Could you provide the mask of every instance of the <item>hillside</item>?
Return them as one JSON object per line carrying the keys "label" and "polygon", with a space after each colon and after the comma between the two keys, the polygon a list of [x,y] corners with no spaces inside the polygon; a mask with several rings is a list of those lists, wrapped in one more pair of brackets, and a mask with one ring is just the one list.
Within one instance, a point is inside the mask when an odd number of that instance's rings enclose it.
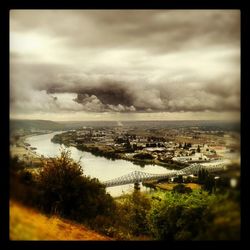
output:
{"label": "hillside", "polygon": [[56,217],[57,216],[48,217],[33,209],[24,206],[17,202],[12,200],[10,203],[10,239],[13,240],[92,240],[96,241],[101,240],[112,240],[105,236],[99,234],[81,225],[74,223],[71,221]]}
{"label": "hillside", "polygon": [[10,120],[10,130],[12,131],[20,129],[27,130],[33,129],[38,130],[61,130],[65,128],[66,127],[62,124],[55,122],[47,120],[18,120],[12,119],[14,120]]}

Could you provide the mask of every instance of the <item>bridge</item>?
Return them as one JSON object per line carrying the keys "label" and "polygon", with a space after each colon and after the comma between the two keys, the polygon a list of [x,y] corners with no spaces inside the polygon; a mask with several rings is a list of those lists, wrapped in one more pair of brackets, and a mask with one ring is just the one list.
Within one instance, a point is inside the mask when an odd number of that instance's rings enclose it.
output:
{"label": "bridge", "polygon": [[103,182],[101,183],[107,187],[110,187],[128,184],[135,183],[137,183],[150,180],[159,180],[180,175],[185,175],[198,174],[199,171],[203,169],[208,171],[209,172],[214,172],[223,170],[227,169],[225,163],[216,164],[216,165],[205,166],[201,164],[195,163],[183,169],[179,170],[175,170],[168,172],[164,174],[155,174],[147,173],[139,171],[135,171],[117,178]]}

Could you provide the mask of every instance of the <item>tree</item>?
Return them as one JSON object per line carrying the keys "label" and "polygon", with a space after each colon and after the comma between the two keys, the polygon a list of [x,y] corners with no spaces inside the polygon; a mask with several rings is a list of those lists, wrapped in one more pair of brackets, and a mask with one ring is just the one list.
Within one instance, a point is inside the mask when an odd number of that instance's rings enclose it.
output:
{"label": "tree", "polygon": [[181,183],[183,183],[183,176],[182,175],[178,175],[178,176],[174,178],[174,182]]}
{"label": "tree", "polygon": [[150,201],[148,197],[144,194],[140,192],[137,191],[139,190],[134,190],[134,191],[131,195],[127,195],[124,199],[122,203],[118,203],[117,205],[116,218],[117,224],[121,227],[123,231],[127,231],[128,234],[132,234],[137,236],[141,234],[148,234],[148,227],[147,220],[145,219],[150,208]]}
{"label": "tree", "polygon": [[155,158],[150,154],[148,153],[139,153],[135,155],[134,154],[133,158],[138,159],[150,159],[150,160]]}
{"label": "tree", "polygon": [[199,154],[200,152],[200,146],[198,144],[197,151]]}
{"label": "tree", "polygon": [[20,170],[23,170],[25,166],[25,163],[19,159],[20,158],[16,155],[14,156],[10,156],[9,164],[10,166],[10,171],[13,172],[11,173],[16,172]]}
{"label": "tree", "polygon": [[83,175],[83,171],[82,168],[78,162],[74,162],[70,155],[70,151],[62,150],[60,156],[51,159],[51,162],[44,162],[43,169],[38,177],[38,185],[41,192],[39,203],[41,209],[48,213],[56,213],[64,217],[81,221],[87,218],[91,218],[99,214],[108,214],[113,208],[113,200],[111,196],[107,194],[104,186],[96,179],[92,179]]}
{"label": "tree", "polygon": [[130,142],[128,138],[124,145],[124,149],[125,148],[127,152],[133,152],[134,151]]}
{"label": "tree", "polygon": [[204,184],[205,180],[208,176],[209,175],[208,171],[204,170],[206,169],[202,169],[198,171],[198,183],[200,184]]}
{"label": "tree", "polygon": [[24,170],[20,172],[19,177],[21,182],[25,184],[30,184],[30,185],[34,184],[34,181],[32,173],[26,170]]}
{"label": "tree", "polygon": [[11,155],[10,160],[10,197],[23,203],[29,206],[37,206],[37,201],[39,197],[40,193],[40,191],[37,187],[36,178],[36,174],[31,172],[26,168],[30,166],[29,165],[28,163],[21,160],[16,156],[12,157]]}
{"label": "tree", "polygon": [[213,177],[209,175],[208,171],[207,171],[203,169],[201,169],[198,173],[198,183],[203,185],[203,189],[209,192],[210,193],[212,193],[215,187],[215,181]]}
{"label": "tree", "polygon": [[215,192],[215,180],[212,176],[208,176],[205,180],[203,187],[203,189],[209,192],[211,194],[214,190]]}

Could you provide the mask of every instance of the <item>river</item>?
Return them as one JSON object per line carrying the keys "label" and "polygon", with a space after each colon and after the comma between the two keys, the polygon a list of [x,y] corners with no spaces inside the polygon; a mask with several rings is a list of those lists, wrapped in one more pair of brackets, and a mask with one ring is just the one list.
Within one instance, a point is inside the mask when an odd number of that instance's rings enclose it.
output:
{"label": "river", "polygon": [[[142,171],[142,172],[158,174],[165,173],[172,171],[160,166],[154,165],[147,165],[143,167],[136,165],[129,161],[119,159],[115,160],[110,160],[103,157],[96,156],[88,152],[81,151],[74,147],[67,147],[71,152],[71,157],[77,162],[80,158],[80,163],[83,169],[85,175],[89,176],[93,178],[97,178],[101,181],[104,181],[116,178],[130,173],[134,171]],[[62,133],[60,132],[52,132],[54,133],[47,134],[28,137],[25,141],[31,145],[31,146],[36,148],[35,152],[46,157],[50,157],[59,156],[60,150],[61,145],[51,142],[51,138],[56,134]],[[133,191],[133,184],[129,184],[127,185],[117,186],[113,187],[109,187],[105,190],[114,197],[120,196],[124,193],[129,193]],[[141,186],[141,190],[145,191],[147,188]]]}

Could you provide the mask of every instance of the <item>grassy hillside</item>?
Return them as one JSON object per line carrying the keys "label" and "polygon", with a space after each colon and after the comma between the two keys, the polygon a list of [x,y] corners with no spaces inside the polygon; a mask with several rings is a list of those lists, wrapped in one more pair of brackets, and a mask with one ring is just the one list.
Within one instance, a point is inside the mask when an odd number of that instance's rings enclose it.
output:
{"label": "grassy hillside", "polygon": [[61,130],[65,128],[66,127],[62,124],[55,122],[47,120],[16,120],[12,119],[14,120],[10,120],[10,130],[12,131],[20,129],[28,130],[32,129],[45,130]]}
{"label": "grassy hillside", "polygon": [[48,217],[33,209],[24,206],[17,202],[12,200],[10,203],[10,239],[13,240],[96,240],[112,240],[105,236],[99,234],[81,225],[74,223],[71,221],[59,218],[55,216]]}

